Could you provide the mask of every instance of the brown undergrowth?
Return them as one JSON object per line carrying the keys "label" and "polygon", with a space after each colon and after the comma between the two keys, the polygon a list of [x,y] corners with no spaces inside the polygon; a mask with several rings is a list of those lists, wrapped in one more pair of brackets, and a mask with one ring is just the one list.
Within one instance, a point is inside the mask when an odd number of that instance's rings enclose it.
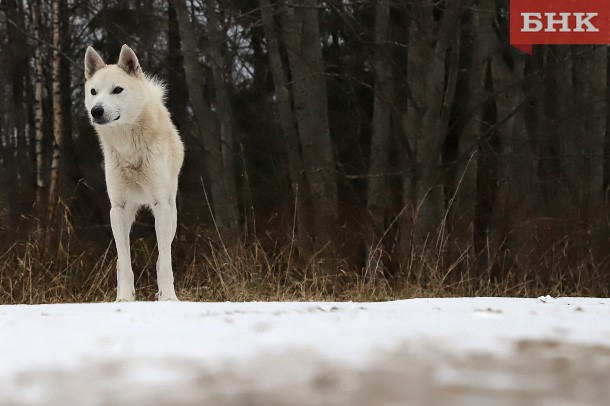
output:
{"label": "brown undergrowth", "polygon": [[[231,248],[217,242],[213,235],[199,230],[188,230],[183,227],[173,245],[174,271],[178,296],[184,301],[378,301],[420,297],[497,296],[533,297],[541,295],[564,296],[608,296],[608,278],[602,267],[596,268],[584,262],[574,264],[560,242],[544,250],[531,248],[512,258],[510,262],[497,260],[487,270],[465,255],[458,255],[457,260],[447,260],[447,239],[439,238],[427,248],[415,249],[400,264],[393,261],[375,274],[375,279],[365,278],[365,264],[371,260],[337,256],[332,258],[327,251],[308,258],[300,258],[292,244],[268,246],[256,238],[245,238]],[[113,301],[116,285],[115,267],[116,255],[109,229],[103,232],[105,242],[101,244],[80,236],[73,230],[63,231],[55,241],[42,237],[27,236],[23,241],[4,245],[0,252],[0,304],[24,304]],[[138,235],[151,235],[150,225],[142,225],[146,232],[135,232],[132,238],[132,259],[136,280],[137,300],[154,300],[156,289],[155,271],[156,253],[154,239]],[[487,255],[483,249],[478,259]],[[496,272],[499,266],[504,266],[501,273]],[[380,259],[388,253],[377,253]]]}

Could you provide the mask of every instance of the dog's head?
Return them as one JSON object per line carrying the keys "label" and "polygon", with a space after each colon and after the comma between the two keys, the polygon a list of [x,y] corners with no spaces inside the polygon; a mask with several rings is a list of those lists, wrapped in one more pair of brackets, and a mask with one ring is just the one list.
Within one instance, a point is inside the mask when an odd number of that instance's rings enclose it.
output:
{"label": "dog's head", "polygon": [[92,47],[88,47],[85,56],[85,103],[91,122],[95,125],[110,125],[115,123],[128,124],[135,122],[140,115],[147,101],[147,95],[144,75],[134,52],[129,46],[122,45],[118,63],[114,65],[106,65],[102,58]]}

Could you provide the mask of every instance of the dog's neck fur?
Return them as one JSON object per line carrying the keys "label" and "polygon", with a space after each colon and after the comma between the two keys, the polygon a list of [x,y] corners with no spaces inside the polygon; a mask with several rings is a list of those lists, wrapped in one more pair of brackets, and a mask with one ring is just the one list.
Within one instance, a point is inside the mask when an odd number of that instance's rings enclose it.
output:
{"label": "dog's neck fur", "polygon": [[[160,119],[152,113],[152,108],[149,104],[141,113],[134,123],[124,124],[113,124],[109,126],[98,126],[97,130],[104,153],[105,159],[114,159],[118,165],[139,166],[142,162],[147,160],[147,155],[150,155],[152,149],[155,145],[157,140],[154,139],[156,132],[149,130],[158,125]],[[155,100],[150,103],[156,102],[161,103]]]}

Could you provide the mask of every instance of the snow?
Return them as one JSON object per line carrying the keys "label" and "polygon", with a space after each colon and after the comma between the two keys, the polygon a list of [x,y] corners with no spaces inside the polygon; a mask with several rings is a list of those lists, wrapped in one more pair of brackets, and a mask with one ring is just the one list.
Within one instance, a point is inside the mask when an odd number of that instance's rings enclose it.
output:
{"label": "snow", "polygon": [[[203,401],[219,404],[341,404],[337,399],[348,399],[345,404],[399,404],[379,400],[385,398],[419,400],[425,403],[430,393],[436,393],[433,404],[440,399],[484,405],[486,393],[546,394],[530,404],[539,404],[552,393],[566,393],[550,404],[567,400],[599,404],[578,386],[568,393],[568,385],[553,384],[570,378],[573,382],[610,382],[610,298],[553,298],[548,296],[529,299],[505,298],[479,298],[415,299],[380,303],[282,302],[217,303],[153,302],[0,306],[0,404],[66,404],[67,399],[79,399],[78,404],[199,404]],[[593,393],[606,397],[610,388],[593,386]],[[561,373],[553,363],[566,361],[570,367]],[[386,388],[393,376],[411,377]],[[467,387],[469,396],[450,388]],[[289,393],[292,403],[277,395]],[[585,379],[581,369],[592,374]],[[409,382],[416,386],[405,392]],[[473,390],[482,385],[486,392]],[[558,373],[575,374],[563,378]]]}

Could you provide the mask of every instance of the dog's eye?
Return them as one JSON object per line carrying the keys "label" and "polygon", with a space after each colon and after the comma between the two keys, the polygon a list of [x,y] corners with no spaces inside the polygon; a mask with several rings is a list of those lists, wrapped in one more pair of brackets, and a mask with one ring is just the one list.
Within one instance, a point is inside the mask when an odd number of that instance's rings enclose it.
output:
{"label": "dog's eye", "polygon": [[123,90],[123,88],[118,86],[113,89],[113,94],[120,94]]}
{"label": "dog's eye", "polygon": [[92,88],[90,92],[92,96],[93,95],[96,95],[97,93],[97,91],[96,90]]}

